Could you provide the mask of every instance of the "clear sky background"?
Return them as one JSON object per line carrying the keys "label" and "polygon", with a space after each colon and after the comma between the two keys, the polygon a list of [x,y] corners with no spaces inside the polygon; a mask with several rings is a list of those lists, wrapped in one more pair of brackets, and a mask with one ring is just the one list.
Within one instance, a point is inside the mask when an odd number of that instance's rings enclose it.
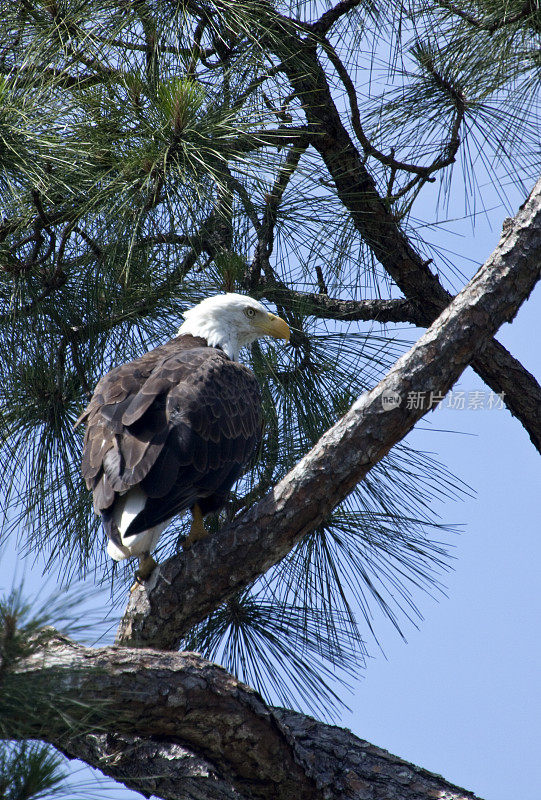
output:
{"label": "clear sky background", "polygon": [[[447,595],[436,602],[420,595],[416,598],[426,620],[417,629],[406,630],[407,645],[395,635],[382,636],[385,656],[376,653],[368,665],[365,678],[356,688],[350,714],[344,714],[341,722],[362,737],[436,773],[488,800],[540,800],[538,769],[541,750],[541,704],[539,628],[541,617],[540,568],[541,549],[539,512],[541,481],[541,461],[525,430],[506,410],[460,410],[444,408],[447,401],[421,421],[406,441],[423,450],[434,452],[457,476],[475,489],[475,496],[439,509],[445,522],[463,524],[462,534],[452,537],[454,556],[453,571],[444,577]],[[510,213],[499,205],[487,215],[478,215],[473,232],[468,224],[446,225],[448,236],[440,230],[431,237],[464,257],[453,259],[470,277],[477,267],[473,262],[468,269],[464,256],[481,264],[500,239],[502,219]],[[503,326],[496,337],[532,373],[541,380],[541,288],[539,284],[512,323]],[[485,405],[490,389],[468,368],[454,388],[466,392],[485,392]]]}
{"label": "clear sky background", "polygon": [[[444,577],[447,595],[436,601],[419,593],[416,600],[425,618],[418,628],[404,628],[408,642],[404,643],[389,626],[377,626],[384,655],[368,640],[371,655],[364,678],[345,699],[351,709],[335,721],[367,740],[471,790],[486,800],[539,800],[539,765],[541,738],[541,706],[539,625],[541,617],[539,511],[541,460],[522,427],[506,410],[460,410],[440,408],[419,423],[407,442],[436,454],[456,475],[475,489],[477,496],[441,506],[442,522],[463,524],[462,534],[445,537],[453,544],[454,570]],[[497,337],[540,380],[541,376],[540,324],[541,292],[539,285],[512,325],[504,325]],[[502,219],[510,213],[501,207],[477,219],[474,233],[469,222],[457,223],[445,246],[472,259],[458,263],[470,276],[498,242]],[[3,552],[0,585],[9,590],[14,574],[23,572],[12,549]],[[43,586],[40,564],[26,566],[26,593],[31,596]],[[470,369],[455,387],[468,393],[475,391],[490,392]],[[128,790],[107,788],[102,796],[113,798],[140,797]],[[94,603],[106,608],[109,597],[106,587]],[[93,779],[87,770],[77,774],[89,787]],[[441,231],[433,233],[432,240],[446,243]],[[55,574],[47,577],[48,587],[55,586]],[[424,208],[425,217],[430,218],[430,209]]]}
{"label": "clear sky background", "polygon": [[[360,736],[477,793],[487,800],[540,800],[538,773],[541,744],[541,686],[539,681],[540,567],[541,549],[539,515],[541,461],[525,432],[506,410],[439,410],[430,415],[431,426],[461,433],[438,433],[427,430],[414,430],[408,442],[439,454],[452,471],[476,489],[476,497],[444,506],[444,520],[466,524],[454,543],[454,571],[444,578],[448,595],[437,602],[417,598],[426,620],[415,630],[406,631],[407,646],[390,633],[383,638],[386,658],[378,654],[368,665],[365,679],[356,688],[351,714],[345,714],[341,722]],[[541,317],[541,291],[538,287],[528,306],[523,308],[514,324],[503,328],[499,339],[534,375],[541,376],[539,325]],[[457,389],[489,392],[472,370],[466,370]]]}

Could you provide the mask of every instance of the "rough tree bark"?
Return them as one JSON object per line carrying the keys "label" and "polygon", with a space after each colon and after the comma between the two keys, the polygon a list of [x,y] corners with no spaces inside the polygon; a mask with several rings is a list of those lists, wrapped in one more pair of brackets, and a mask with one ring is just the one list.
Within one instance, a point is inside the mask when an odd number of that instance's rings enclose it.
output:
{"label": "rough tree bark", "polygon": [[[487,340],[504,321],[511,320],[541,274],[541,179],[496,249],[479,272],[376,388],[364,395],[267,497],[214,537],[196,543],[189,553],[171,559],[132,597],[118,634],[118,642],[132,645],[90,650],[51,633],[41,636],[30,656],[3,665],[3,681],[12,688],[19,679],[34,688],[32,708],[11,707],[6,691],[0,701],[5,736],[42,738],[72,756],[79,756],[135,789],[167,798],[315,798],[365,800],[385,797],[406,800],[473,798],[471,794],[356,739],[352,735],[292,713],[268,709],[257,694],[197,655],[172,653],[183,632],[229,596],[285,555],[299,538],[317,524],[426,412],[428,408],[409,408],[405,401],[387,410],[382,404],[383,392],[395,392],[403,398],[419,390],[440,399]],[[136,753],[138,768],[131,772]]]}
{"label": "rough tree bark", "polygon": [[[96,649],[86,648],[52,632],[30,657],[19,661],[10,678],[21,678],[33,691],[33,709],[19,720],[18,735],[47,740],[68,755],[98,765],[104,773],[147,795],[155,794],[167,800],[240,800],[247,797],[264,800],[320,800],[329,799],[370,800],[380,798],[407,800],[476,800],[474,795],[357,738],[348,731],[321,723],[300,714],[267,707],[258,694],[233,678],[221,668],[192,653],[165,654],[150,650],[111,647]],[[72,729],[94,727],[94,734],[67,733],[65,720],[68,715]]]}

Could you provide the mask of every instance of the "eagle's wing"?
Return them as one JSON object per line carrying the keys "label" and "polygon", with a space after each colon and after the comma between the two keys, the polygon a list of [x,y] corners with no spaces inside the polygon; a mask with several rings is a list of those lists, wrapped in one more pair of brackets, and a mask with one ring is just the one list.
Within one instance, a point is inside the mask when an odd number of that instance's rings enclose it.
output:
{"label": "eagle's wing", "polygon": [[251,371],[228,358],[221,350],[198,346],[194,338],[178,337],[137,360],[114,369],[100,380],[93,397],[81,419],[87,422],[83,454],[82,469],[88,488],[94,492],[94,508],[98,514],[111,510],[117,496],[138,485],[148,498],[145,508],[129,528],[130,534],[144,530],[168,519],[199,501],[204,513],[219,508],[224,502],[233,482],[239,477],[255,449],[261,430],[261,403],[259,387]]}

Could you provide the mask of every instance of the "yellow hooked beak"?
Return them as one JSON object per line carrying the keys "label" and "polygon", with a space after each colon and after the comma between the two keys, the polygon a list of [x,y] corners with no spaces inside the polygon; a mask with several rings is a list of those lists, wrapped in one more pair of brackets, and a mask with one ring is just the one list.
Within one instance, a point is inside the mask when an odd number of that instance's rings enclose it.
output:
{"label": "yellow hooked beak", "polygon": [[272,313],[269,313],[259,325],[264,334],[277,338],[284,339],[289,342],[290,336],[290,329],[287,323],[283,319]]}

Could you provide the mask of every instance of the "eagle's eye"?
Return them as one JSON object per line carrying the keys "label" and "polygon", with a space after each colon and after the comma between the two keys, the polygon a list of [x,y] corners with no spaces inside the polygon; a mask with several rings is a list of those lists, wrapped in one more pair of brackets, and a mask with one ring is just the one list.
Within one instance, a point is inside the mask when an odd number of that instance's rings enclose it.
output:
{"label": "eagle's eye", "polygon": [[256,312],[255,308],[250,307],[246,307],[244,311],[245,315],[249,318],[253,318],[255,316]]}

